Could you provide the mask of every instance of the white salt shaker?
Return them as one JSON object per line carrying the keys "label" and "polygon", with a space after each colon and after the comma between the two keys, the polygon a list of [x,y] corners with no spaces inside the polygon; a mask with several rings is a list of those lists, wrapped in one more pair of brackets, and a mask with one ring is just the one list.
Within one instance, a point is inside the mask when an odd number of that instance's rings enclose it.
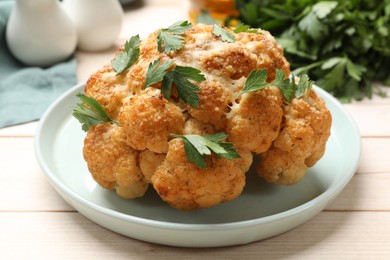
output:
{"label": "white salt shaker", "polygon": [[78,49],[86,51],[98,51],[106,49],[112,46],[117,39],[122,26],[123,16],[123,10],[118,0],[64,0],[62,5],[75,25],[78,33]]}
{"label": "white salt shaker", "polygon": [[47,66],[52,65],[65,59],[73,53],[76,47],[77,39],[77,33],[74,25],[57,0],[16,0],[7,23],[6,32],[6,39],[8,47],[13,55],[22,62],[28,65],[41,66]]}

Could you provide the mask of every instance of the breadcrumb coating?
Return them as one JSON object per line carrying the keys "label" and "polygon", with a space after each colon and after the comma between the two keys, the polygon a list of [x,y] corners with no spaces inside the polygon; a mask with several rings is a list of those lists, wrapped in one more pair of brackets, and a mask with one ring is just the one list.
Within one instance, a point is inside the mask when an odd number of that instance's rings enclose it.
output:
{"label": "breadcrumb coating", "polygon": [[160,166],[163,162],[166,156],[166,154],[160,153],[156,153],[146,149],[146,150],[140,152],[140,168],[145,177],[146,180],[150,183],[151,183],[151,178],[156,170],[158,166]]}
{"label": "breadcrumb coating", "polygon": [[85,94],[92,97],[98,101],[110,118],[116,118],[122,105],[123,100],[128,96],[128,89],[125,83],[124,76],[120,75],[116,76],[116,72],[108,65],[102,68],[95,73],[91,75],[86,84],[85,89]]}
{"label": "breadcrumb coating", "polygon": [[123,131],[123,128],[118,126],[107,123],[103,123],[90,128],[84,141],[83,155],[88,164],[88,168],[96,182],[103,187],[107,189],[115,189],[118,195],[124,198],[131,198],[142,197],[148,188],[148,184],[145,179],[138,165],[138,160],[139,152],[128,146],[126,142],[126,136]]}
{"label": "breadcrumb coating", "polygon": [[[256,168],[257,173],[269,182],[280,184],[291,184],[300,180],[305,174],[323,155],[330,132],[331,116],[324,102],[313,90],[302,98],[287,103],[278,87],[268,87],[261,90],[240,95],[249,74],[254,70],[267,69],[267,82],[273,82],[277,68],[284,70],[287,77],[290,73],[289,64],[283,55],[283,51],[269,32],[261,30],[257,33],[232,33],[235,37],[235,42],[225,42],[212,33],[214,26],[199,24],[193,26],[183,34],[183,48],[166,54],[157,50],[157,31],[141,41],[139,59],[119,76],[109,64],[91,75],[85,87],[85,93],[99,102],[110,117],[118,122],[120,126],[103,123],[90,128],[84,143],[84,158],[93,177],[103,188],[115,189],[120,197],[131,198],[143,196],[150,183],[164,201],[173,207],[183,210],[206,208],[232,200],[241,194],[246,182],[245,175],[252,163],[252,153],[262,157]],[[173,82],[170,98],[166,99],[161,92],[161,81],[145,89],[146,75],[149,64],[159,59],[163,62],[173,61],[171,69],[178,65],[197,68],[207,79],[201,82],[191,82],[199,87],[199,107],[192,107],[179,99],[175,84]],[[233,143],[242,158],[230,160],[220,159],[213,155],[206,158],[207,167],[203,169],[188,161],[182,140],[170,137],[170,134],[201,135],[220,133],[228,133],[227,141]],[[122,46],[115,55],[124,51]]]}
{"label": "breadcrumb coating", "polygon": [[184,118],[180,108],[176,105],[163,98],[159,90],[160,89],[147,88],[141,92],[141,94],[126,100],[123,105],[117,118],[118,122],[122,125],[127,136],[127,141],[130,146],[137,150],[141,150],[148,149],[157,153],[166,153],[168,148],[168,140],[170,133],[174,133],[181,134],[184,126]]}
{"label": "breadcrumb coating", "polygon": [[325,150],[327,140],[330,135],[330,129],[332,118],[330,113],[323,99],[316,94],[313,89],[307,95],[300,99],[293,99],[291,103],[285,103],[283,108],[284,114],[280,132],[270,149],[261,154],[261,158],[260,163],[256,166],[256,170],[259,175],[269,182],[273,182],[279,184],[293,184],[299,181],[304,175],[309,167],[313,166],[323,155]]}
{"label": "breadcrumb coating", "polygon": [[229,140],[235,144],[237,148],[250,150],[251,152],[258,153],[266,152],[278,135],[283,113],[282,107],[283,97],[279,90],[275,87],[268,87],[268,88],[248,94],[244,94],[242,98],[235,102],[230,113],[228,115],[228,121],[226,131],[229,136]]}
{"label": "breadcrumb coating", "polygon": [[252,156],[250,152],[240,152],[242,158],[232,160],[218,159],[214,156],[208,158],[207,163],[208,167],[204,169],[200,169],[194,164],[188,161],[184,149],[183,141],[179,139],[170,140],[168,153],[162,165],[158,167],[152,178],[152,182],[154,187],[162,199],[173,207],[183,210],[194,210],[198,208],[207,208],[233,199],[240,195],[245,184],[245,174],[252,162]]}

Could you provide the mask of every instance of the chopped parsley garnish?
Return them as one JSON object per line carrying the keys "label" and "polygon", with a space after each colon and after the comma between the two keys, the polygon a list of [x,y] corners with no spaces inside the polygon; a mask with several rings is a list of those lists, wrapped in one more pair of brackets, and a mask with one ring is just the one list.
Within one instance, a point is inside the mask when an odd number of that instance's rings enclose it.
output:
{"label": "chopped parsley garnish", "polygon": [[135,36],[131,37],[129,41],[126,41],[125,45],[124,46],[124,51],[120,53],[116,56],[114,60],[111,61],[112,68],[116,71],[118,75],[122,73],[127,69],[133,65],[138,59],[140,51],[139,45],[140,43],[140,39],[139,34]]}
{"label": "chopped parsley garnish", "polygon": [[171,136],[177,138],[181,138],[184,142],[184,146],[187,158],[191,162],[195,163],[197,167],[202,168],[206,168],[207,166],[205,158],[213,154],[218,158],[224,158],[230,160],[237,158],[241,158],[237,151],[235,149],[233,144],[229,142],[221,142],[227,138],[227,136],[225,133],[218,133],[216,134],[200,136],[202,135],[183,135],[171,134]]}
{"label": "chopped parsley garnish", "polygon": [[162,81],[161,91],[163,95],[166,99],[170,99],[171,89],[173,82],[175,84],[179,97],[183,102],[188,104],[193,107],[199,107],[200,104],[199,97],[197,94],[200,90],[198,86],[191,82],[190,80],[197,82],[201,82],[205,80],[205,78],[201,71],[197,69],[192,67],[180,66],[175,66],[173,70],[167,71],[173,63],[173,61],[165,62],[167,63],[160,64],[160,59],[159,59],[149,64],[148,70],[146,76],[146,81],[145,88]]}
{"label": "chopped parsley garnish", "polygon": [[260,34],[262,33],[258,31],[258,29],[251,28],[249,25],[246,25],[242,23],[240,23],[237,27],[233,29],[233,32],[236,33],[246,32],[249,33],[255,33]]}
{"label": "chopped parsley garnish", "polygon": [[239,12],[238,20],[255,28],[261,28],[270,32],[281,46],[294,74],[307,73],[318,85],[331,93],[342,101],[348,102],[354,99],[360,100],[366,97],[371,98],[375,93],[381,96],[386,94],[380,89],[375,89],[373,83],[379,81],[386,85],[390,86],[390,75],[389,71],[390,57],[390,0],[357,1],[353,0],[335,1],[300,0],[294,1],[285,1],[279,0],[269,1],[247,0],[235,0],[236,7]]}
{"label": "chopped parsley garnish", "polygon": [[159,53],[164,51],[167,55],[168,54],[172,51],[174,52],[181,49],[183,47],[183,43],[184,39],[181,35],[185,33],[188,29],[192,27],[192,24],[187,21],[180,21],[173,24],[167,28],[164,28],[160,30],[157,36],[157,45]]}
{"label": "chopped parsley garnish", "polygon": [[313,82],[309,80],[309,77],[305,74],[300,76],[300,79],[298,83],[295,82],[295,77],[296,76],[292,75],[292,79],[286,78],[286,73],[282,70],[276,70],[275,80],[269,83],[267,81],[267,69],[261,69],[259,70],[254,70],[250,73],[242,90],[241,93],[242,94],[259,90],[263,89],[270,86],[274,86],[278,87],[287,101],[290,102],[294,98],[300,98],[310,91],[312,87]]}
{"label": "chopped parsley garnish", "polygon": [[234,42],[235,40],[235,36],[231,32],[217,24],[214,24],[213,27],[213,31],[212,33],[217,36],[220,37],[223,42]]}
{"label": "chopped parsley garnish", "polygon": [[162,81],[167,72],[168,69],[170,68],[174,61],[172,60],[163,64],[160,65],[160,59],[159,59],[149,64],[149,66],[146,75],[146,79],[145,88]]}
{"label": "chopped parsley garnish", "polygon": [[82,130],[87,131],[93,126],[104,122],[108,122],[112,124],[118,124],[118,122],[110,118],[106,113],[101,105],[93,98],[80,93],[76,95],[83,103],[76,103],[77,106],[73,108],[73,112],[72,114],[82,125]]}

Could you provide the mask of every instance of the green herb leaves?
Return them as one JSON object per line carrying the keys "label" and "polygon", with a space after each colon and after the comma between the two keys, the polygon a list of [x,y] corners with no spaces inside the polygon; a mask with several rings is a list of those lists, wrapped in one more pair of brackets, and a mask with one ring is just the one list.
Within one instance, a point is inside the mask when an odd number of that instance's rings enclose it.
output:
{"label": "green herb leaves", "polygon": [[241,93],[246,93],[254,91],[260,90],[269,86],[271,85],[266,81],[267,79],[267,69],[263,69],[261,70],[252,70],[248,77],[244,86]]}
{"label": "green herb leaves", "polygon": [[167,80],[164,80],[162,86],[163,91],[166,90],[171,89],[172,81],[175,83],[177,91],[178,91],[179,97],[183,102],[188,104],[193,107],[199,107],[200,103],[199,102],[199,96],[196,94],[200,91],[198,86],[188,81],[191,80],[198,82],[205,80],[204,75],[197,69],[191,67],[177,66],[171,71],[166,74]]}
{"label": "green herb leaves", "polygon": [[286,73],[282,70],[276,70],[275,80],[269,84],[267,81],[267,69],[262,69],[260,70],[254,70],[250,73],[244,86],[240,94],[242,94],[259,90],[263,89],[270,86],[274,86],[278,87],[287,101],[290,102],[294,97],[299,98],[303,97],[306,93],[310,91],[313,83],[309,79],[308,75],[301,75],[298,83],[296,83],[294,74],[292,75],[292,79],[286,78]]}
{"label": "green herb leaves", "polygon": [[83,103],[76,103],[77,107],[73,108],[73,115],[82,125],[82,130],[86,131],[93,126],[104,122],[108,122],[112,124],[117,124],[119,123],[109,117],[101,106],[94,98],[85,95],[80,93],[76,95]]}
{"label": "green herb leaves", "polygon": [[138,60],[140,51],[139,45],[140,43],[140,39],[139,34],[135,36],[131,37],[129,41],[126,41],[126,42],[124,46],[124,51],[118,54],[115,59],[111,61],[112,68],[116,71],[118,75],[122,73],[131,66]]}
{"label": "green herb leaves", "polygon": [[247,33],[251,33],[262,34],[257,30],[259,29],[250,28],[250,26],[248,25],[246,25],[242,23],[240,23],[237,27],[233,29],[233,32],[236,33],[246,32]]}
{"label": "green herb leaves", "polygon": [[372,81],[382,81],[390,86],[390,78],[388,66],[390,62],[390,0],[373,0],[368,2],[351,0],[339,1],[324,1],[308,0],[286,1],[279,0],[269,1],[245,0],[235,0],[236,6],[240,14],[239,20],[255,28],[260,27],[274,35],[278,42],[283,47],[285,55],[290,64],[294,74],[305,72],[323,88],[343,101],[359,100],[365,97],[371,97],[373,93]]}
{"label": "green herb leaves", "polygon": [[236,158],[240,158],[240,156],[234,147],[232,143],[226,142],[221,142],[227,138],[227,136],[225,133],[217,133],[217,134],[201,136],[199,135],[183,135],[171,134],[171,136],[177,138],[181,138],[184,142],[184,146],[188,161],[195,163],[197,167],[206,169],[207,165],[205,160],[206,156],[213,154],[219,158],[224,158],[230,160]]}
{"label": "green herb leaves", "polygon": [[235,37],[234,34],[233,34],[226,29],[222,28],[220,25],[216,24],[214,24],[213,27],[213,31],[212,33],[217,36],[220,37],[223,42],[233,42],[235,41]]}
{"label": "green herb leaves", "polygon": [[174,61],[172,60],[163,64],[160,65],[161,61],[159,59],[149,64],[149,65],[146,76],[146,82],[144,88],[146,88],[152,85],[162,81],[167,72],[168,69],[170,68]]}
{"label": "green herb leaves", "polygon": [[173,24],[167,28],[164,28],[160,30],[157,36],[157,43],[158,51],[163,52],[163,51],[167,54],[168,54],[172,51],[176,51],[182,48],[183,44],[184,38],[180,35],[185,33],[185,31],[192,27],[192,24],[187,21],[180,21]]}
{"label": "green herb leaves", "polygon": [[200,70],[191,67],[179,66],[175,66],[173,70],[167,71],[172,65],[174,61],[171,61],[161,64],[159,59],[149,64],[148,70],[146,76],[146,81],[145,88],[162,81],[161,91],[166,99],[170,100],[171,88],[174,82],[179,96],[179,97],[183,102],[188,104],[193,107],[199,107],[199,97],[197,94],[200,90],[198,86],[192,83],[190,80],[197,82],[201,82],[205,80],[204,76]]}

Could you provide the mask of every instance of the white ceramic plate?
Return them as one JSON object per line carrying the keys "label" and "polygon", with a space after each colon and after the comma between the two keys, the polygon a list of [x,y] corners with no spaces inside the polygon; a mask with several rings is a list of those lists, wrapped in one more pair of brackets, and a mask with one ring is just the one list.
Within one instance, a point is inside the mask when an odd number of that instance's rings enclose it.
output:
{"label": "white ceramic plate", "polygon": [[35,141],[36,155],[41,166],[52,185],[65,200],[78,211],[91,220],[111,230],[130,237],[155,243],[175,246],[198,247],[210,247],[243,244],[274,236],[291,229],[305,222],[323,210],[340,192],[352,177],[357,168],[361,150],[360,134],[353,120],[338,102],[324,91],[316,87],[316,91],[325,99],[333,117],[333,124],[325,155],[306,175],[298,184],[285,187],[266,183],[255,175],[252,169],[248,174],[247,185],[241,195],[236,200],[213,207],[192,212],[183,212],[170,207],[160,199],[151,186],[145,197],[132,200],[125,200],[118,197],[115,192],[102,189],[92,180],[82,156],[83,140],[85,136],[78,121],[71,116],[72,108],[78,101],[74,94],[83,91],[84,84],[80,84],[69,91],[51,105],[40,121]]}

